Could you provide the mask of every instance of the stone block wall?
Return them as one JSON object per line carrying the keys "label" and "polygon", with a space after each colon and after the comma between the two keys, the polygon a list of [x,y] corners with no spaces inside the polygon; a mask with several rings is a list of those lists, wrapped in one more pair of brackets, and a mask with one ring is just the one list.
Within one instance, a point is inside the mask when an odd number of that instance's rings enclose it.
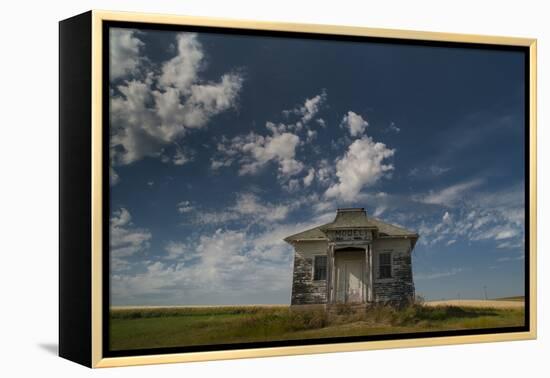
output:
{"label": "stone block wall", "polygon": [[414,287],[412,273],[411,255],[407,252],[402,253],[392,253],[392,278],[386,279],[374,279],[374,294],[376,302],[387,303],[404,303],[414,298]]}
{"label": "stone block wall", "polygon": [[309,257],[303,257],[298,254],[295,254],[293,275],[293,279],[291,299],[291,305],[320,304],[326,303],[326,294],[327,289],[325,280],[313,281],[312,277],[313,259]]}

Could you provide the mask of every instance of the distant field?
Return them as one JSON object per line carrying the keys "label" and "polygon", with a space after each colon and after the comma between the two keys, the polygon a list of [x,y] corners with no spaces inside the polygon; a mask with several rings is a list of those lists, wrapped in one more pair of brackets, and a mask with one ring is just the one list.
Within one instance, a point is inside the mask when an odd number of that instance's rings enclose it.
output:
{"label": "distant field", "polygon": [[121,350],[183,346],[250,342],[385,334],[521,326],[524,320],[523,308],[510,308],[451,306],[447,305],[433,306],[414,305],[400,310],[389,307],[374,307],[362,312],[354,312],[344,306],[334,313],[328,314],[323,311],[290,311],[289,306],[241,306],[215,307],[117,308],[110,311],[110,341],[112,350]]}
{"label": "distant field", "polygon": [[510,297],[507,297],[497,298],[494,300],[503,301],[519,301],[523,302],[525,299],[525,297],[523,296],[514,296]]}
{"label": "distant field", "polygon": [[459,299],[440,301],[434,301],[426,302],[426,305],[431,306],[440,306],[444,305],[451,306],[462,306],[482,308],[523,308],[524,304],[523,297],[512,297],[515,299],[505,298],[498,299],[492,300],[473,300],[465,299],[457,300]]}

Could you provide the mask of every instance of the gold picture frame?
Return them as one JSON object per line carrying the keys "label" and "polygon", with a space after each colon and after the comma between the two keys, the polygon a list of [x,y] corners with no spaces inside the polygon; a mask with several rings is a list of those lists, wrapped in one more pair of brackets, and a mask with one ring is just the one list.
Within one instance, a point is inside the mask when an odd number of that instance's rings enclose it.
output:
{"label": "gold picture frame", "polygon": [[[60,224],[60,356],[93,368],[228,359],[410,347],[536,339],[536,315],[536,227],[537,191],[536,151],[537,145],[536,120],[536,57],[537,39],[372,28],[347,26],[285,23],[154,14],[118,12],[94,10],[60,22],[60,187]],[[106,103],[103,79],[105,31],[104,25],[109,22],[119,22],[245,30],[268,32],[282,32],[377,38],[390,40],[439,42],[463,44],[514,46],[525,48],[528,55],[528,162],[528,232],[525,236],[528,248],[525,252],[528,272],[528,327],[525,331],[466,335],[441,336],[352,342],[174,353],[106,357],[104,353],[104,299],[108,292],[104,284],[104,226],[109,217],[103,206],[105,163],[104,107]],[[90,165],[85,169],[70,162],[72,156],[85,156]],[[80,140],[88,149],[75,151],[69,144]],[[84,212],[76,213],[69,208],[82,201]],[[74,126],[76,121],[80,130],[67,131],[70,125]],[[83,64],[80,71],[70,65]]]}

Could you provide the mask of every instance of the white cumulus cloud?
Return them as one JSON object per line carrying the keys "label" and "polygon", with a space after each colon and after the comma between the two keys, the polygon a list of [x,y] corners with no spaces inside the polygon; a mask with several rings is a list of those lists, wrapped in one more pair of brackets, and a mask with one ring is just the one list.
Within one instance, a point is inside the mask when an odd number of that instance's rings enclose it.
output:
{"label": "white cumulus cloud", "polygon": [[[241,165],[239,171],[240,175],[254,174],[271,162],[277,163],[279,176],[283,178],[288,178],[301,172],[304,166],[302,162],[296,160],[295,156],[297,147],[300,143],[300,138],[296,134],[289,132],[279,132],[279,128],[271,127],[272,123],[267,123],[267,127],[272,133],[272,135],[263,136],[252,132],[244,136],[237,136],[218,145],[218,151],[229,158],[237,156]],[[217,168],[224,165],[215,159],[212,163],[213,168]]]}
{"label": "white cumulus cloud", "polygon": [[[214,116],[235,107],[243,82],[242,76],[234,72],[224,73],[218,81],[203,81],[199,74],[204,62],[203,48],[194,33],[179,33],[176,38],[178,47],[176,56],[158,67],[152,67],[146,75],[137,75],[116,86],[111,97],[111,160],[113,165],[126,165],[147,157],[160,158],[178,165],[186,164],[190,159],[189,155],[184,153],[179,144],[187,131],[205,127]],[[167,158],[165,150],[169,147],[175,147],[174,157]]]}
{"label": "white cumulus cloud", "polygon": [[110,28],[109,33],[110,54],[109,56],[110,62],[109,71],[111,80],[113,80],[135,73],[138,69],[140,58],[140,49],[144,44],[136,36],[136,31],[130,29]]}
{"label": "white cumulus cloud", "polygon": [[203,63],[204,55],[201,44],[198,42],[196,33],[182,33],[177,35],[176,39],[177,43],[177,55],[162,65],[162,72],[159,80],[161,85],[167,87],[171,86],[184,92],[188,92],[191,86],[197,79],[198,73]]}
{"label": "white cumulus cloud", "polygon": [[388,148],[385,144],[373,141],[371,137],[365,136],[360,139],[355,140],[348,148],[347,152],[340,158],[336,162],[336,175],[338,178],[338,182],[330,186],[325,193],[326,197],[339,199],[349,203],[354,200],[362,189],[376,183],[386,174],[394,169],[393,164],[384,162],[395,154],[395,150]]}
{"label": "white cumulus cloud", "polygon": [[[319,111],[322,105],[326,100],[327,96],[325,90],[322,93],[311,98],[306,99],[303,105],[293,109],[283,111],[283,115],[289,116],[290,114],[294,114],[300,116],[300,121],[302,125],[309,123],[315,116]],[[322,119],[318,122],[323,126],[324,122]]]}
{"label": "white cumulus cloud", "polygon": [[352,137],[358,137],[364,134],[369,124],[362,116],[352,111],[348,111],[348,113],[342,118],[341,126],[346,128],[349,132]]}

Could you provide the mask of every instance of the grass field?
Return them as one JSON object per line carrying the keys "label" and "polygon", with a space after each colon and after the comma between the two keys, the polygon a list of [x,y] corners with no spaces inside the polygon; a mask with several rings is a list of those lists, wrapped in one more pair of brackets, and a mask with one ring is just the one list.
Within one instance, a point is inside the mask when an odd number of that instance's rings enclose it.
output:
{"label": "grass field", "polygon": [[110,344],[112,350],[122,350],[165,347],[284,340],[385,334],[521,326],[524,321],[524,308],[488,308],[456,306],[434,306],[412,305],[401,310],[386,306],[371,307],[366,311],[356,312],[344,306],[329,314],[322,310],[290,311],[289,306],[241,306],[219,307],[125,308],[112,309],[110,315]]}
{"label": "grass field", "polygon": [[514,296],[510,297],[507,297],[497,298],[494,300],[505,301],[522,301],[522,303],[525,299],[525,297],[523,296]]}

